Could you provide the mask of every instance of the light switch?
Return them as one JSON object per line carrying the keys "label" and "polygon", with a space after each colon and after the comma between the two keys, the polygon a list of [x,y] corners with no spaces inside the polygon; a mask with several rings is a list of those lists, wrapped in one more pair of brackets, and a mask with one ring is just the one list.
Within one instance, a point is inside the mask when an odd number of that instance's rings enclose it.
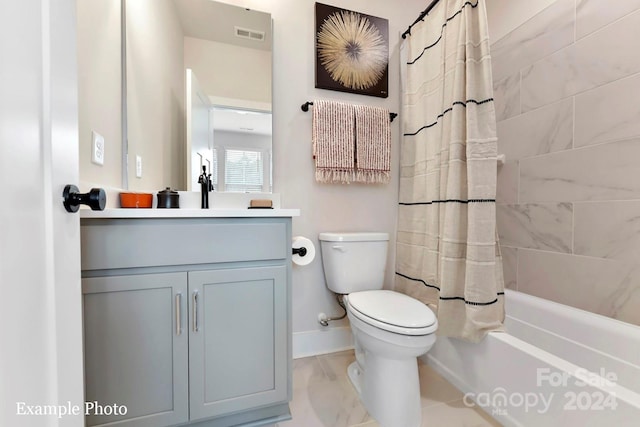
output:
{"label": "light switch", "polygon": [[137,178],[141,178],[142,176],[142,160],[141,156],[137,155],[136,156],[136,176]]}
{"label": "light switch", "polygon": [[105,151],[105,141],[103,136],[92,130],[92,162],[99,165],[104,165]]}

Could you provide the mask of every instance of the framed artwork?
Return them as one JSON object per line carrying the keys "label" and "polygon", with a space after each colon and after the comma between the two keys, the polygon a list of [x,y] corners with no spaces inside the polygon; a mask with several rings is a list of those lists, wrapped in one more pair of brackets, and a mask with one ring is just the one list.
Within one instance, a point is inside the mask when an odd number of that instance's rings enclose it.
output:
{"label": "framed artwork", "polygon": [[315,39],[316,61],[316,88],[333,90],[386,98],[388,94],[388,71],[389,53],[388,20],[320,3],[315,3],[315,14],[316,35]]}

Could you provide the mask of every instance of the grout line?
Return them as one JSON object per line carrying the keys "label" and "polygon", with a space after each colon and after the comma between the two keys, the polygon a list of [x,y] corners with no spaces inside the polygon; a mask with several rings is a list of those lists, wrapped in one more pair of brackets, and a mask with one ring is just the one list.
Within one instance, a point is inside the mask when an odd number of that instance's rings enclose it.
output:
{"label": "grout line", "polygon": [[516,187],[516,201],[519,205],[520,201],[520,191],[521,171],[521,159],[520,159],[515,162],[517,162],[517,166]]}
{"label": "grout line", "polygon": [[573,33],[573,42],[575,43],[577,40],[577,15],[578,1],[580,0],[575,0],[574,3],[574,20],[573,25],[574,29]]}
{"label": "grout line", "polygon": [[464,404],[463,399],[464,401],[464,393],[448,381],[445,379],[446,382],[453,387],[462,394],[462,397],[457,397],[449,400],[439,401],[433,401],[430,403],[426,403],[425,405],[421,405],[421,409],[429,409],[429,410],[436,407],[444,405],[448,405],[455,402],[461,402]]}
{"label": "grout line", "polygon": [[[497,123],[505,122],[536,111],[553,105],[569,99],[570,98],[574,98],[574,102],[576,97],[598,89],[602,89],[605,86],[619,82],[620,80],[629,79],[640,77],[640,70],[631,74],[616,78],[615,79],[581,91],[575,93],[570,95],[564,96],[556,100],[549,101],[548,103],[536,107],[521,113],[517,115],[500,120],[497,121]],[[521,69],[520,73],[523,71]],[[541,59],[548,58],[546,57]]]}
{"label": "grout line", "polygon": [[[607,85],[615,83],[628,78],[636,77],[640,75],[640,69],[630,74],[624,75],[602,83],[596,85],[592,87],[587,88],[574,93],[572,93],[559,99],[555,99],[541,106],[535,108],[534,110],[552,104],[561,100],[567,99],[571,97],[576,97],[588,93],[597,89],[600,89]],[[542,59],[546,59],[546,57]]]}
{"label": "grout line", "polygon": [[572,201],[571,203],[572,209],[572,225],[571,229],[572,235],[571,254],[575,255],[575,238],[576,234],[575,229],[576,229],[575,216],[575,205]]}
{"label": "grout line", "polygon": [[591,256],[578,254],[567,253],[557,252],[539,249],[520,247],[514,247],[519,251],[517,252],[524,251],[529,251],[549,254],[567,256],[597,260],[603,261],[618,262],[623,262],[623,260],[612,258],[608,258]]}
{"label": "grout line", "polygon": [[545,11],[553,6],[555,2],[552,2],[547,6],[537,12],[529,18],[527,19],[519,25],[498,39],[491,43],[491,46],[501,41],[527,24]]}
{"label": "grout line", "polygon": [[640,198],[635,198],[637,199],[622,199],[600,200],[590,200],[580,201],[582,200],[573,201],[574,205],[577,204],[593,204],[600,203],[598,204],[611,203],[618,203],[631,202],[636,203],[640,202]]}
{"label": "grout line", "polygon": [[353,424],[348,427],[366,427],[373,426],[371,427],[378,426],[377,421],[376,421],[372,418],[371,420],[361,423],[357,424]]}
{"label": "grout line", "polygon": [[574,151],[578,151],[597,147],[610,144],[633,141],[636,140],[640,141],[640,134],[631,137],[627,137],[619,139],[611,140],[583,146],[555,151],[547,153],[540,154],[533,156],[520,158],[519,161],[523,160],[538,159],[547,156]]}
{"label": "grout line", "polygon": [[515,116],[510,117],[499,121],[497,121],[497,124],[513,120],[514,119],[531,114],[543,109],[551,107],[555,105],[564,102],[570,97],[566,97],[559,100],[555,101],[549,103],[521,113]]}
{"label": "grout line", "polygon": [[323,361],[321,360],[321,356],[319,355],[315,355],[313,356],[316,360],[316,361],[318,364],[323,375],[323,380],[330,380],[330,378],[325,369],[323,365],[324,365]]}
{"label": "grout line", "polygon": [[570,201],[546,200],[537,200],[517,202],[497,202],[495,206],[502,205],[500,206],[513,205],[535,205],[558,204],[568,203],[579,204],[595,204],[618,203],[636,203],[640,202],[640,198],[634,198],[630,199],[613,199],[591,200],[574,200]]}
{"label": "grout line", "polygon": [[541,202],[535,201],[533,202],[513,203],[509,203],[497,202],[495,206],[505,207],[509,207],[509,208],[513,207],[522,206],[547,206],[551,205],[555,206],[570,203],[574,203],[570,201],[555,201]]}
{"label": "grout line", "polygon": [[[640,12],[640,8],[637,8],[608,23],[586,34],[579,38],[576,38],[576,42],[588,38],[605,29],[625,19],[630,16]],[[576,13],[577,16],[577,10]]]}
{"label": "grout line", "polygon": [[519,247],[518,246],[514,246],[506,244],[503,244],[501,241],[500,243],[500,247],[503,248],[515,249],[519,249]]}
{"label": "grout line", "polygon": [[516,292],[518,290],[519,274],[519,248],[515,248],[516,259],[515,264],[516,262],[515,269],[515,288]]}
{"label": "grout line", "polygon": [[523,80],[522,69],[519,70],[518,76],[519,102],[519,111],[517,116],[522,115],[523,113],[522,104],[523,84]]}
{"label": "grout line", "polygon": [[572,105],[573,103],[572,110],[572,121],[573,119],[572,128],[572,146],[571,144],[572,149],[575,149],[576,139],[576,95],[572,96]]}

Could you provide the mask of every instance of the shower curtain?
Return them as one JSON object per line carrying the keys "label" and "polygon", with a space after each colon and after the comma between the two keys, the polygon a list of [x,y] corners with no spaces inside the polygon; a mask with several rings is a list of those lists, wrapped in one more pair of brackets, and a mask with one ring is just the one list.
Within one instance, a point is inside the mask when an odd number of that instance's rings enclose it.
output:
{"label": "shower curtain", "polygon": [[504,282],[497,238],[495,202],[497,167],[497,141],[488,32],[484,0],[441,0],[425,19],[413,27],[407,44],[403,45],[403,136],[401,146],[401,168],[395,288],[428,304],[437,305],[438,334],[478,342],[490,331],[501,330],[504,318]]}

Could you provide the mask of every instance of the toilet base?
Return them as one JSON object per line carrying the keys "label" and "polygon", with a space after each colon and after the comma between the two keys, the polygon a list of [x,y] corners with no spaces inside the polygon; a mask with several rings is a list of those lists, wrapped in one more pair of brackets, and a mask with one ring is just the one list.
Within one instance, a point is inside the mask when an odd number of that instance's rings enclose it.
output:
{"label": "toilet base", "polygon": [[420,402],[420,392],[417,359],[403,360],[384,359],[367,354],[367,362],[366,371],[363,371],[356,361],[351,363],[347,370],[349,378],[367,411],[382,427],[420,427],[422,412]]}

